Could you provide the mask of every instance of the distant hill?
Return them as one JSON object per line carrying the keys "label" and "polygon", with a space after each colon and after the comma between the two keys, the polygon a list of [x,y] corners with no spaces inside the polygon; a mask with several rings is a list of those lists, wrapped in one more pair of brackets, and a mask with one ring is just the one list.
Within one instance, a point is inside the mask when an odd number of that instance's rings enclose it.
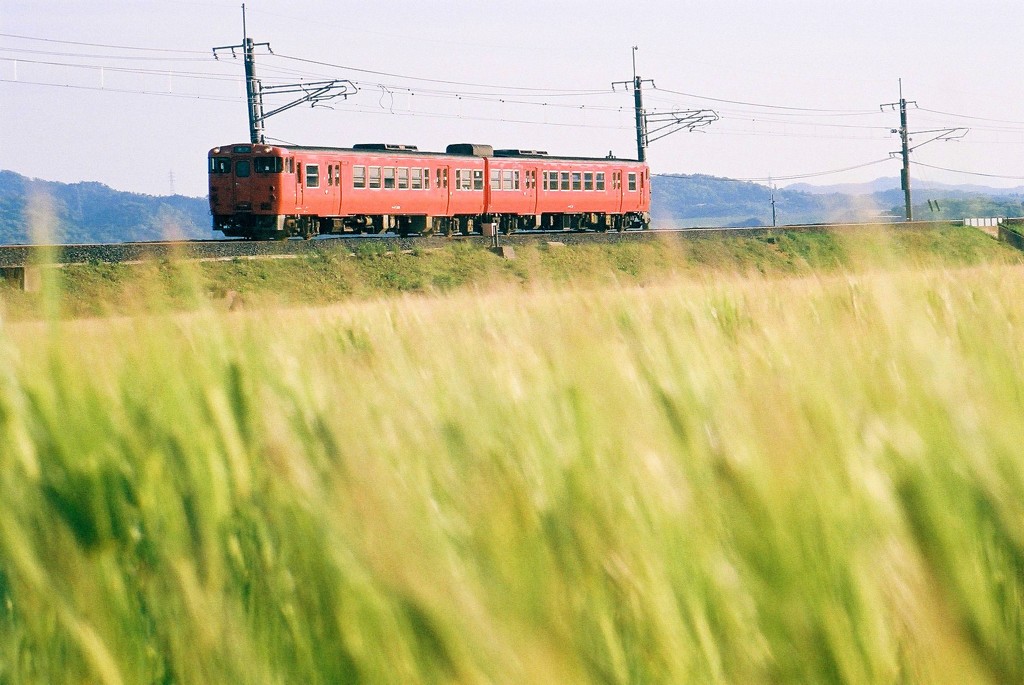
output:
{"label": "distant hill", "polygon": [[[752,226],[772,224],[771,188],[763,185],[704,175],[654,175],[652,179],[652,222],[659,225],[720,226]],[[777,224],[873,221],[892,213],[892,203],[879,201],[873,198],[857,198],[836,193],[818,194],[780,188],[774,192]]]}
{"label": "distant hill", "polygon": [[[35,197],[46,198],[56,243],[107,243],[163,239],[167,238],[208,239],[222,235],[211,231],[207,199],[178,196],[161,197],[117,191],[96,182],[68,184],[32,179],[7,171],[0,171],[0,244],[33,243],[26,209]],[[704,175],[653,175],[652,180],[652,219],[655,226],[704,226],[727,227],[772,225],[771,191],[767,186]],[[880,179],[865,187],[875,189],[867,193],[822,192],[829,188],[856,189],[852,186],[791,186],[774,191],[778,225],[875,221],[903,216],[903,194],[890,179]],[[959,187],[930,189],[925,183],[915,193],[915,217],[921,219],[955,220],[967,217],[1024,216],[1024,193],[979,187],[970,192]]]}
{"label": "distant hill", "polygon": [[50,215],[45,223],[52,227],[54,241],[60,243],[110,243],[171,238],[200,239],[213,237],[207,199],[178,196],[161,197],[117,191],[97,182],[67,184],[28,178],[9,171],[0,171],[0,244],[32,243],[32,229],[25,210],[35,198],[40,198],[38,206]]}
{"label": "distant hill", "polygon": [[[865,195],[900,189],[900,181],[898,177],[881,177],[869,182],[854,184],[839,184],[818,186],[804,183],[787,185],[783,189],[814,194],[830,194]],[[982,195],[996,197],[1024,196],[1024,185],[1011,188],[996,188],[974,184],[961,184],[953,185],[912,179],[912,190],[930,193],[934,201],[936,193],[940,196],[951,194]]]}
{"label": "distant hill", "polygon": [[[714,226],[736,226],[772,225],[771,189],[763,185],[703,175],[654,175],[652,179],[652,221],[657,225]],[[897,179],[880,179],[867,184],[826,186],[792,185],[775,191],[775,209],[778,225],[877,221],[904,216],[904,198]],[[1024,189],[998,189],[979,186],[946,186],[922,183],[915,187],[915,219],[958,220],[967,217],[1024,217]]]}

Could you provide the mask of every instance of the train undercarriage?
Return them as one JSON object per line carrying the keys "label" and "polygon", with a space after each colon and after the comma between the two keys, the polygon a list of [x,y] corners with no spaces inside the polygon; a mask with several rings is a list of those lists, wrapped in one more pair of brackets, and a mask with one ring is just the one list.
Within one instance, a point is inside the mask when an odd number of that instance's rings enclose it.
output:
{"label": "train undercarriage", "polygon": [[312,238],[318,235],[374,234],[394,233],[400,236],[427,235],[480,235],[485,231],[485,224],[493,224],[496,230],[505,234],[526,231],[546,232],[567,231],[621,232],[627,230],[647,230],[651,224],[648,212],[629,212],[624,214],[599,213],[518,215],[514,214],[470,215],[435,217],[419,215],[364,215],[332,217],[238,214],[214,217],[213,228],[228,237],[239,237],[260,240],[281,240],[293,237]]}

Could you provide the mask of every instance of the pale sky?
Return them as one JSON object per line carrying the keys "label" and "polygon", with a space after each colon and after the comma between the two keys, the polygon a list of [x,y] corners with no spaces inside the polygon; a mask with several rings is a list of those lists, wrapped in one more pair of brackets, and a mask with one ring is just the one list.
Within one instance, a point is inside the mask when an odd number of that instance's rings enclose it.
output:
{"label": "pale sky", "polygon": [[[899,149],[899,113],[878,106],[899,100],[898,79],[903,79],[911,132],[969,126],[962,140],[926,144],[913,153],[913,178],[919,181],[1024,186],[1024,91],[1020,45],[1024,24],[1024,4],[1018,0],[705,1],[637,0],[632,2],[435,0],[427,3],[251,0],[246,3],[249,37],[270,43],[275,55],[259,51],[256,69],[266,85],[347,77],[360,92],[324,107],[300,106],[266,120],[267,138],[299,144],[345,146],[360,142],[404,143],[439,151],[452,142],[472,142],[585,156],[636,156],[631,94],[610,86],[632,76],[631,47],[637,44],[638,73],[658,86],[644,93],[650,111],[713,108],[722,118],[701,132],[680,132],[652,144],[647,157],[654,173],[701,173],[734,178],[830,184],[898,175],[900,162],[888,154]],[[211,48],[242,42],[241,1],[0,0],[0,168],[57,182],[98,181],[121,190],[158,194],[206,195],[206,151],[213,146],[248,140],[242,60],[212,58]],[[285,99],[267,98],[267,111]],[[912,143],[923,143],[935,134],[921,134]]]}

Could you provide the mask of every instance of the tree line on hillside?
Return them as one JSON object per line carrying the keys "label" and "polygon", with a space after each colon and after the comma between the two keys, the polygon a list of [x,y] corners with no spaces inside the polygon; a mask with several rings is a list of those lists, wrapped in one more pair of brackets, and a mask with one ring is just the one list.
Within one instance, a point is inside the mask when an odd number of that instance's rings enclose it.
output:
{"label": "tree line on hillside", "polygon": [[[652,221],[660,225],[715,226],[768,226],[772,224],[772,189],[765,185],[703,175],[654,175],[652,179]],[[774,190],[776,218],[778,225],[883,221],[902,218],[904,212],[903,192],[897,189],[858,195],[839,193],[813,193],[784,188]],[[915,219],[958,220],[967,217],[1024,217],[1024,195],[1009,193],[1004,195],[973,193],[956,190],[932,190],[915,193]]]}
{"label": "tree line on hillside", "polygon": [[[105,243],[160,240],[169,238],[206,239],[221,236],[212,232],[207,199],[178,196],[161,197],[117,191],[95,181],[70,184],[31,179],[9,171],[0,171],[0,244],[35,243],[29,207],[45,207],[46,216],[35,222],[51,226],[51,239],[58,243]],[[698,174],[652,176],[652,218],[655,226],[767,226],[772,224],[772,190],[764,185]],[[773,191],[778,225],[877,221],[903,217],[903,196],[900,190],[887,190],[859,196],[835,192],[824,194],[784,188]],[[991,216],[1024,217],[1024,196],[1015,193],[1003,196],[953,191],[926,190],[916,194],[915,218],[945,220]],[[31,198],[46,198],[44,203]]]}
{"label": "tree line on hillside", "polygon": [[57,243],[107,243],[160,240],[169,238],[200,239],[212,237],[207,199],[175,195],[163,197],[117,191],[95,181],[69,184],[32,179],[7,171],[0,171],[0,243],[16,244],[37,242],[32,233],[41,230],[52,233],[48,238]]}

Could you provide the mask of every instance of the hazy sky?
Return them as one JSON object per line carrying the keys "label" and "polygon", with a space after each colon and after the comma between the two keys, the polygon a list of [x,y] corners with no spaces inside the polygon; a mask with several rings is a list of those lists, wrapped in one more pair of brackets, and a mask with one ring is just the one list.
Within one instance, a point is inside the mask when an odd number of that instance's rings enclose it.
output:
{"label": "hazy sky", "polygon": [[[899,161],[888,156],[898,148],[898,113],[878,108],[899,99],[898,78],[908,99],[918,102],[910,111],[910,131],[970,127],[959,142],[932,142],[913,153],[915,180],[1009,186],[1024,185],[1024,93],[1020,36],[1024,26],[1024,4],[1018,0],[760,0],[592,2],[443,0],[416,3],[253,0],[246,3],[249,36],[270,43],[275,55],[259,52],[257,68],[266,85],[334,78],[350,78],[360,92],[329,107],[298,107],[267,120],[267,137],[292,143],[347,146],[359,142],[407,143],[437,150],[452,142],[477,142],[567,154],[636,156],[631,95],[610,85],[632,77],[631,46],[638,45],[638,72],[658,87],[644,92],[650,111],[713,108],[722,118],[700,133],[677,133],[653,144],[648,157],[654,173],[701,173],[745,179],[775,178],[781,186],[801,180],[827,184],[898,175]],[[98,180],[118,189],[157,194],[206,194],[206,152],[211,146],[248,140],[242,61],[226,54],[215,62],[210,48],[242,42],[240,1],[0,0],[0,168],[54,181]],[[285,99],[267,98],[268,111]],[[936,134],[917,134],[915,145]]]}

